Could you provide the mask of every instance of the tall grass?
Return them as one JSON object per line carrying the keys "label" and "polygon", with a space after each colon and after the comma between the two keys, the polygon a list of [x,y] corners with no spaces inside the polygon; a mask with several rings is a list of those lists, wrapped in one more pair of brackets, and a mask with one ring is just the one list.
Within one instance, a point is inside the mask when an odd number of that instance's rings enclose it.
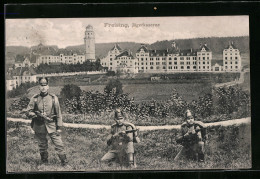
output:
{"label": "tall grass", "polygon": [[[251,167],[251,147],[250,124],[244,124],[239,126],[230,126],[226,127],[220,126],[212,127],[208,128],[208,141],[206,145],[206,159],[205,163],[200,163],[183,158],[176,162],[173,162],[173,159],[181,147],[175,143],[175,138],[179,131],[175,130],[161,130],[140,132],[141,143],[135,145],[137,164],[136,170],[161,170],[194,169],[238,169]],[[66,128],[63,138],[66,148],[67,156],[71,167],[71,171],[89,171],[112,170],[125,170],[116,164],[109,166],[100,163],[100,159],[108,150],[106,143],[106,138],[110,130],[102,129],[78,129]],[[7,122],[7,172],[39,172],[40,158],[37,145],[29,126],[21,123]],[[55,152],[54,147],[49,141],[49,165],[42,169],[44,171],[60,171],[65,169],[61,168],[59,159]]]}

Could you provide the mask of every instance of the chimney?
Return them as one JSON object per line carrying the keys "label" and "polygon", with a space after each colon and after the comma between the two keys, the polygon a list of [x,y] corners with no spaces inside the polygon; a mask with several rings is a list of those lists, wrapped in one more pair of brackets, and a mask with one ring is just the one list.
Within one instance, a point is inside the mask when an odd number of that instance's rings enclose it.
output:
{"label": "chimney", "polygon": [[168,49],[167,47],[167,51],[168,53]]}

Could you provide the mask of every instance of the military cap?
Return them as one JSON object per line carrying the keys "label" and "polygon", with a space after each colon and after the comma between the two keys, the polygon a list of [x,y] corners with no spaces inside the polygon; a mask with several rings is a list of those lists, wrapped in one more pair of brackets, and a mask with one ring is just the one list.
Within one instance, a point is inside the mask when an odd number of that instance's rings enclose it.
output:
{"label": "military cap", "polygon": [[47,86],[48,84],[48,78],[44,77],[40,77],[42,78],[39,78],[39,84],[42,86]]}
{"label": "military cap", "polygon": [[187,110],[185,114],[185,118],[193,118],[193,116],[190,110]]}

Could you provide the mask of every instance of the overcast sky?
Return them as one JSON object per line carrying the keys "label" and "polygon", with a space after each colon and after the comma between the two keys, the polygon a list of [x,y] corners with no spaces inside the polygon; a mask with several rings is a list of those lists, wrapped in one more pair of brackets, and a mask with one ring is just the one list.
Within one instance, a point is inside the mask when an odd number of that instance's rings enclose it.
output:
{"label": "overcast sky", "polygon": [[[218,37],[241,36],[249,36],[249,16],[206,16],[202,17],[156,17],[134,18],[66,18],[60,19],[56,18],[42,19],[6,19],[6,46],[14,46],[19,45],[28,47],[42,43],[45,45],[57,45],[60,49],[68,46],[84,44],[84,33],[87,25],[90,24],[93,26],[95,33],[95,37],[96,43],[121,42],[131,42],[152,43],[158,41],[165,40],[182,39],[202,37]],[[134,22],[136,24],[154,24],[154,26],[144,27],[133,27]],[[128,28],[124,26],[128,24]]]}

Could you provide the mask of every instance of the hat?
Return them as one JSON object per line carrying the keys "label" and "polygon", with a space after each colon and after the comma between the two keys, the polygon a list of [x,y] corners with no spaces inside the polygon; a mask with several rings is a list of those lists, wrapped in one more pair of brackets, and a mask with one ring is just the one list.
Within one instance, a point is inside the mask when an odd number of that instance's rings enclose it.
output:
{"label": "hat", "polygon": [[187,110],[185,114],[185,118],[193,118],[193,116],[190,110]]}
{"label": "hat", "polygon": [[40,78],[39,79],[39,84],[42,86],[47,86],[48,84],[48,79],[44,77]]}

